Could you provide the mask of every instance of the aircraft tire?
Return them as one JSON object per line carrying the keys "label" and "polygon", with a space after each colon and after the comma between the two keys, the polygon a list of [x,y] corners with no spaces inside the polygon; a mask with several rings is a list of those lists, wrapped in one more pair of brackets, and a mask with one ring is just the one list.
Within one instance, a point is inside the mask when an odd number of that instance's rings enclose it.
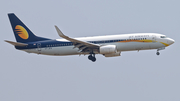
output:
{"label": "aircraft tire", "polygon": [[158,55],[160,55],[160,52],[155,53]]}
{"label": "aircraft tire", "polygon": [[96,58],[94,56],[90,55],[89,54],[88,59],[91,60],[93,62],[97,61],[96,60]]}
{"label": "aircraft tire", "polygon": [[88,58],[90,60],[92,60],[93,56],[92,58],[92,55],[89,55]]}
{"label": "aircraft tire", "polygon": [[91,62],[93,62],[97,61],[96,60],[95,56],[94,58],[93,56],[91,60],[93,61]]}

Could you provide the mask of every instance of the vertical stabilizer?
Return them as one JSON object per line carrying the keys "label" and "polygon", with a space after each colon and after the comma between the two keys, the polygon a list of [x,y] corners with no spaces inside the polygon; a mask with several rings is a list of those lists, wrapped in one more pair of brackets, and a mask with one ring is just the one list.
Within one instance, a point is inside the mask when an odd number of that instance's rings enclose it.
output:
{"label": "vertical stabilizer", "polygon": [[50,39],[39,37],[33,34],[27,26],[13,13],[9,13],[8,15],[12,28],[17,42],[25,43],[30,42],[39,41],[48,40]]}

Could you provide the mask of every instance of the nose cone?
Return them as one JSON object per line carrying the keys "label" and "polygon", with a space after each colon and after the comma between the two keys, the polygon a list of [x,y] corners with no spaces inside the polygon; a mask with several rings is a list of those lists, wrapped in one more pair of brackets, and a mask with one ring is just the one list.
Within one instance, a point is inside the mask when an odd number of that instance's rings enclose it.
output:
{"label": "nose cone", "polygon": [[168,41],[169,46],[170,45],[174,43],[175,41],[173,39],[169,38]]}

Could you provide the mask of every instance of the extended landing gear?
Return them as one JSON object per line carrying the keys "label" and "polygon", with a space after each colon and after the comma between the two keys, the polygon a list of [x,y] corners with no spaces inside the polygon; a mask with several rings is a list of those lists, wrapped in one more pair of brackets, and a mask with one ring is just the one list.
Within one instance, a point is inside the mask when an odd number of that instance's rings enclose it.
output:
{"label": "extended landing gear", "polygon": [[160,47],[162,48],[158,48],[156,54],[156,55],[160,55],[160,52],[158,51],[163,50],[166,48],[164,47]]}
{"label": "extended landing gear", "polygon": [[88,57],[88,59],[92,61],[93,62],[95,62],[96,61],[95,54],[92,55],[91,53]]}
{"label": "extended landing gear", "polygon": [[166,48],[164,47],[160,47],[162,48],[158,48],[156,54],[156,55],[160,55],[160,52],[158,51],[163,50]]}
{"label": "extended landing gear", "polygon": [[160,52],[157,51],[156,55],[160,55]]}

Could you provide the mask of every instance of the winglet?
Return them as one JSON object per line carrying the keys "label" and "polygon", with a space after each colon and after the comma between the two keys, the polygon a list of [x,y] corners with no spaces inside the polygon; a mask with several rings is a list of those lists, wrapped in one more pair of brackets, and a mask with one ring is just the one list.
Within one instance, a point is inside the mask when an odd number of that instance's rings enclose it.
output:
{"label": "winglet", "polygon": [[66,38],[68,37],[66,36],[64,35],[59,28],[55,25],[55,27],[57,31],[59,36],[63,38],[67,37]]}
{"label": "winglet", "polygon": [[57,31],[59,36],[65,39],[74,43],[78,43],[92,47],[92,46],[96,47],[100,47],[99,46],[98,44],[94,44],[92,43],[86,42],[79,40],[71,38],[63,34],[57,26],[55,26],[55,27]]}

